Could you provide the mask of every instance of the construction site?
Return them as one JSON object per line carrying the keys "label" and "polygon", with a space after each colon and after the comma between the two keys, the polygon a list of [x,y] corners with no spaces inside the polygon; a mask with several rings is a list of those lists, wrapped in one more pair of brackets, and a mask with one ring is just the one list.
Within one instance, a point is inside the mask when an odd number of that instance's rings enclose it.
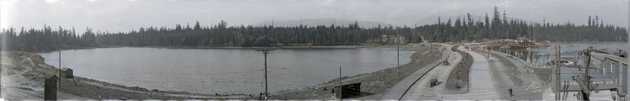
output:
{"label": "construction site", "polygon": [[[563,44],[555,44],[530,42],[526,40],[521,41],[503,42],[495,42],[486,48],[508,54],[512,57],[516,57],[524,62],[525,66],[530,67],[529,71],[543,77],[541,79],[549,83],[544,86],[550,87],[543,94],[545,100],[552,100],[549,98],[553,97],[553,100],[574,101],[605,100],[624,101],[628,100],[627,98],[628,82],[627,52],[621,49],[625,47],[619,47],[615,50],[605,49],[596,49],[591,46],[587,48],[569,48],[564,50],[561,48]],[[537,48],[546,48],[543,50],[533,50]],[[550,72],[543,72],[545,71],[552,71]]]}
{"label": "construction site", "polygon": [[216,0],[0,0],[0,101],[115,100],[359,100],[390,100],[395,101],[449,100],[563,101],[630,101],[629,83],[630,19],[626,15],[630,9],[630,0],[428,0]]}

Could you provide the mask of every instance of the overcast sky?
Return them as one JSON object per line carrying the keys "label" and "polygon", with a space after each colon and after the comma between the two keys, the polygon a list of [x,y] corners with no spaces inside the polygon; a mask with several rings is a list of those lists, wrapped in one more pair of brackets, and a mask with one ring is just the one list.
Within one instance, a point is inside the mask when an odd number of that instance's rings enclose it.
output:
{"label": "overcast sky", "polygon": [[216,23],[220,20],[225,20],[231,25],[241,25],[258,24],[273,20],[278,21],[308,19],[338,19],[377,22],[395,25],[406,25],[410,26],[422,24],[435,23],[439,15],[444,18],[462,16],[468,12],[476,16],[482,16],[487,12],[490,16],[494,5],[506,11],[508,16],[536,22],[549,21],[559,23],[565,23],[569,21],[579,24],[585,24],[589,15],[601,15],[607,23],[624,26],[628,23],[628,0],[0,0],[0,27],[4,28],[11,27],[30,27],[46,25],[73,27],[79,30],[89,27],[99,31],[126,31],[143,26],[173,26],[177,24],[193,24],[196,20],[205,25],[211,25]]}

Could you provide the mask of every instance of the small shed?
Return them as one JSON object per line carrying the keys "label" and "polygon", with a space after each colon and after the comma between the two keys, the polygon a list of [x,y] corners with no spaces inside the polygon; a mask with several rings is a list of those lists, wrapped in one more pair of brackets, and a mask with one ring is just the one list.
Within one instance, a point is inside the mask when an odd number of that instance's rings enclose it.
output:
{"label": "small shed", "polygon": [[57,99],[57,89],[58,77],[53,75],[53,76],[46,78],[44,84],[44,100],[47,101],[56,101]]}
{"label": "small shed", "polygon": [[73,70],[70,68],[64,68],[62,69],[63,77],[66,78],[74,78],[73,74]]}
{"label": "small shed", "polygon": [[[352,98],[359,97],[365,95],[360,91],[361,87],[361,83],[352,83],[350,84],[346,84],[339,86],[334,87],[338,90],[333,89],[333,91],[332,91],[335,95],[336,97],[344,99],[345,98]],[[341,90],[341,92],[338,91],[340,86]]]}

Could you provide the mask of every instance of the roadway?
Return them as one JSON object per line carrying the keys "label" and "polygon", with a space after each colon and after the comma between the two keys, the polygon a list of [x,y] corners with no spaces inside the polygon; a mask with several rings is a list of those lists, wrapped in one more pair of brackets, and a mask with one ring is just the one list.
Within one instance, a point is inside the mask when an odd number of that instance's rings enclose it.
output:
{"label": "roadway", "polygon": [[[500,100],[501,98],[500,94],[496,86],[494,78],[491,74],[489,60],[484,56],[478,53],[468,49],[458,48],[460,50],[465,52],[473,57],[473,63],[470,69],[470,74],[469,78],[470,87],[468,92],[463,94],[446,94],[442,95],[441,99],[452,100]],[[466,61],[471,61],[469,60],[463,60]]]}
{"label": "roadway", "polygon": [[[473,60],[461,60],[463,59],[461,54],[449,55],[451,56],[448,60],[452,65],[440,65],[433,70],[427,72],[427,75],[421,78],[410,88],[409,92],[402,97],[401,100],[525,100],[538,100],[542,99],[542,94],[543,90],[539,87],[541,82],[534,74],[528,72],[528,68],[521,64],[517,64],[507,56],[493,52],[491,55],[483,51],[475,51],[461,47],[456,48],[471,56]],[[448,76],[455,66],[455,65],[463,61],[472,61],[472,64],[470,68],[469,85],[467,92],[461,93],[453,93],[445,88],[444,81],[447,81]],[[431,88],[429,85],[432,79],[436,79],[443,82],[440,85]],[[512,89],[512,94],[510,94],[509,89]],[[449,52],[452,53],[458,53],[456,52]]]}
{"label": "roadway", "polygon": [[[448,60],[449,64],[441,64],[437,66],[431,71],[427,72],[426,75],[418,80],[414,85],[410,87],[408,91],[405,95],[401,96],[400,100],[414,100],[423,99],[425,100],[432,99],[434,100],[441,99],[440,96],[444,91],[445,86],[443,86],[447,80],[451,71],[455,68],[456,65],[462,61],[462,55],[458,53],[451,50],[449,49],[454,46],[447,45],[449,47],[446,52],[449,56],[448,55]],[[432,79],[436,79],[438,82],[442,82],[438,86],[430,87],[430,83]]]}

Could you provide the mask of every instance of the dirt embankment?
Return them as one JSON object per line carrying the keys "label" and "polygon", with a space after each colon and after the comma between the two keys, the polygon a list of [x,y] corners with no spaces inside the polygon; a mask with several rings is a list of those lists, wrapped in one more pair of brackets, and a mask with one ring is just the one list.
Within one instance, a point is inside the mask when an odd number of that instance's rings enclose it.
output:
{"label": "dirt embankment", "polygon": [[81,77],[77,77],[73,79],[62,79],[60,91],[66,93],[76,96],[89,98],[92,99],[119,99],[123,100],[130,99],[170,99],[179,100],[188,99],[200,99],[198,100],[211,99],[215,100],[218,99],[251,99],[255,97],[247,95],[240,95],[204,94],[192,93],[180,91],[166,91],[154,89],[150,90],[145,88],[139,87],[132,87],[109,83]]}
{"label": "dirt embankment", "polygon": [[[415,51],[415,52],[411,57],[410,63],[402,65],[398,67],[386,69],[370,73],[361,74],[348,77],[343,77],[343,84],[354,83],[362,82],[361,91],[370,97],[366,99],[379,99],[381,95],[389,88],[397,84],[398,82],[419,69],[437,61],[442,56],[439,44],[431,47],[425,46],[409,47],[408,49]],[[272,96],[272,99],[326,99],[333,98],[332,87],[339,81],[336,79],[321,84],[316,86],[297,90],[284,91]]]}
{"label": "dirt embankment", "polygon": [[2,97],[10,101],[17,100],[28,100],[33,99],[37,100],[43,97],[43,81],[49,76],[54,75],[54,72],[49,72],[54,69],[50,67],[44,68],[33,68],[36,67],[44,67],[48,65],[42,65],[37,63],[43,62],[43,58],[30,54],[23,52],[1,52],[1,66],[0,66],[2,81],[1,85],[2,89],[1,88]]}
{"label": "dirt embankment", "polygon": [[[78,99],[80,100],[93,99],[172,99],[176,100],[191,99],[256,99],[256,97],[251,95],[241,95],[203,94],[175,91],[152,90],[139,87],[132,87],[109,83],[92,79],[81,77],[76,77],[72,79],[68,78],[61,79],[60,98],[65,99]],[[58,74],[56,67],[45,64],[43,58],[37,54],[25,52],[4,52],[2,63],[2,70],[12,70],[7,73],[12,75],[8,78],[16,78],[16,81],[23,81],[27,83],[13,83],[16,85],[28,85],[12,87],[20,92],[27,92],[23,94],[16,94],[15,100],[34,99],[43,99],[43,83],[44,79]],[[421,68],[436,61],[436,58],[442,57],[437,45],[433,47],[409,47],[410,50],[416,51],[411,57],[411,62],[395,68],[390,68],[375,72],[356,75],[342,78],[344,83],[348,83],[359,82],[363,83],[361,91],[371,94],[378,95],[394,85],[399,81],[408,75]],[[326,82],[315,87],[306,88],[295,91],[288,91],[272,96],[272,99],[324,99],[332,97],[331,88],[338,80],[331,80],[330,82]],[[14,94],[17,92],[7,92],[3,89],[2,94],[12,93]],[[4,74],[2,78],[7,78]],[[14,77],[13,75],[21,75]],[[6,85],[2,85],[4,89]]]}
{"label": "dirt embankment", "polygon": [[472,56],[471,55],[456,48],[460,46],[455,46],[450,49],[462,55],[463,56],[462,60],[463,61],[456,65],[456,66],[450,74],[446,82],[445,86],[446,90],[451,91],[453,92],[451,93],[464,93],[468,92],[469,84],[469,79],[470,68],[472,64],[473,60]]}

